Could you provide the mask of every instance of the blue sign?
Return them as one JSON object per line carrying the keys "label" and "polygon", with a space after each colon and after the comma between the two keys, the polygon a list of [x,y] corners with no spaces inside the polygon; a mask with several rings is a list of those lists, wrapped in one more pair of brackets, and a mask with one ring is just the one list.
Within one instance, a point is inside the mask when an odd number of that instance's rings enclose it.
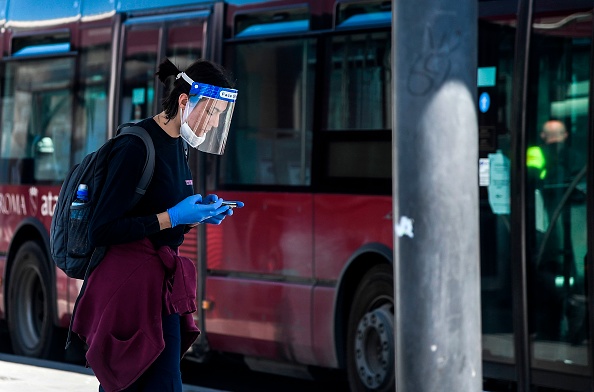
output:
{"label": "blue sign", "polygon": [[486,92],[484,92],[480,95],[479,100],[479,108],[482,113],[486,113],[488,110],[490,106],[490,95]]}

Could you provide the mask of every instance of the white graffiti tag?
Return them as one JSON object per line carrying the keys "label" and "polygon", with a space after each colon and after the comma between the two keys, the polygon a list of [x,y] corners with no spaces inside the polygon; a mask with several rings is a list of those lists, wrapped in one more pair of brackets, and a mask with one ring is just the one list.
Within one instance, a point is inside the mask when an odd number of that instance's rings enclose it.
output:
{"label": "white graffiti tag", "polygon": [[405,235],[411,237],[409,238],[414,238],[413,225],[414,221],[411,219],[405,216],[401,216],[399,221],[396,225],[396,232],[398,237],[400,238],[404,236]]}

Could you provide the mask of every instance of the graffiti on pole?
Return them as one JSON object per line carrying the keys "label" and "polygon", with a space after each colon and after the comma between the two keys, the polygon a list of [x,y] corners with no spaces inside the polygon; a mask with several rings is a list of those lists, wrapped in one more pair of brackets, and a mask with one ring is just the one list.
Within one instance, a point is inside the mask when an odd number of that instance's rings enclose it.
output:
{"label": "graffiti on pole", "polygon": [[459,28],[451,29],[456,23],[454,16],[441,13],[435,20],[436,23],[430,23],[425,26],[423,41],[423,46],[416,56],[408,76],[407,85],[408,90],[412,95],[419,96],[423,96],[440,86],[449,75],[452,67],[450,58],[453,51],[460,45],[462,32]]}

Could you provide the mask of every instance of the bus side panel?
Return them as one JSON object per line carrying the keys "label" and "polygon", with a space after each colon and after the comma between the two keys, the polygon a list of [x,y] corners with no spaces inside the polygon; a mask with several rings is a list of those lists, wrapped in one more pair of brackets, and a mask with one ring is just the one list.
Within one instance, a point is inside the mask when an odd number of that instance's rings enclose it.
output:
{"label": "bus side panel", "polygon": [[211,310],[206,311],[205,316],[206,330],[211,348],[215,350],[231,352],[263,358],[310,364],[315,364],[311,348],[311,287],[305,285],[216,277],[208,277],[206,283],[206,299],[211,302]]}
{"label": "bus side panel", "polygon": [[0,285],[0,320],[5,320],[5,300],[4,295],[5,291],[6,273],[6,256],[2,256],[1,258],[0,256],[0,280],[1,278]]}
{"label": "bus side panel", "polygon": [[312,330],[313,352],[315,358],[318,366],[336,368],[338,365],[334,343],[335,338],[333,332],[334,328],[334,305],[336,292],[336,288],[322,287],[315,287],[313,293]]}
{"label": "bus side panel", "polygon": [[[7,277],[6,273],[7,263],[7,255],[17,232],[22,227],[23,221],[29,219],[42,224],[35,229],[39,235],[44,236],[39,230],[46,230],[49,234],[49,228],[60,188],[55,186],[11,185],[0,185],[0,252],[4,254],[0,260],[0,275],[1,279],[0,286],[0,319],[6,319],[5,299]],[[60,290],[66,283],[60,281],[60,272],[66,278],[64,274],[56,268],[57,285],[55,298],[57,302],[58,316],[62,326],[68,326],[68,322],[64,322],[62,318],[69,315],[64,313],[68,298],[65,291]],[[18,159],[9,162],[5,159],[0,161],[0,166],[5,170],[16,170],[12,165],[17,165]],[[53,264],[48,252],[46,262]],[[28,164],[22,164],[22,167],[29,167]]]}
{"label": "bus side panel", "polygon": [[346,263],[361,246],[371,243],[381,243],[392,249],[393,245],[392,230],[392,198],[388,196],[344,195],[329,195],[322,194],[314,196],[315,236],[314,258],[315,262],[315,274],[317,279],[337,280]]}
{"label": "bus side panel", "polygon": [[[207,225],[207,269],[217,271],[227,271],[291,277],[296,279],[312,277],[312,251],[313,247],[312,228],[312,194],[304,194],[249,192],[241,192],[240,200],[245,203],[245,207],[234,210],[233,216],[229,217],[219,226]],[[226,200],[237,200],[238,194],[234,192],[221,192],[216,194]]]}

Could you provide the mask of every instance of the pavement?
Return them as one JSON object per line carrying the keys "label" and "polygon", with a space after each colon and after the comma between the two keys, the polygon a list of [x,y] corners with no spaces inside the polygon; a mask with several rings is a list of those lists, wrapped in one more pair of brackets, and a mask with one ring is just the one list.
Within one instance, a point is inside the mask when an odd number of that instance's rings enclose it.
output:
{"label": "pavement", "polygon": [[[97,392],[99,384],[91,369],[80,366],[6,354],[0,354],[0,392]],[[183,392],[216,392],[217,390],[183,384]]]}
{"label": "pavement", "polygon": [[[0,392],[97,392],[99,384],[91,369],[76,365],[5,354],[0,354]],[[225,391],[184,384],[182,392],[223,392]]]}

